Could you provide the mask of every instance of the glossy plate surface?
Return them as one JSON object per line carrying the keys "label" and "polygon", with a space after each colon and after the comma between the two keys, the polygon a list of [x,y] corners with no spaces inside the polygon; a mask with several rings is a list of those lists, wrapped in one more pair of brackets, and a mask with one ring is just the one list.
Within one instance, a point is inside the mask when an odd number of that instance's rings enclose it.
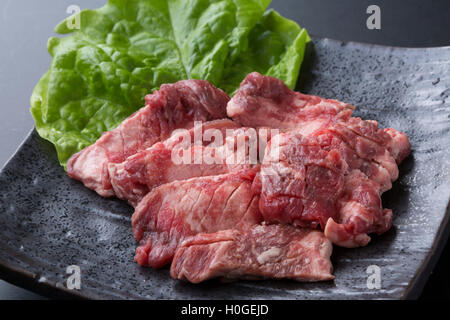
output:
{"label": "glossy plate surface", "polygon": [[[309,48],[299,81],[298,90],[348,102],[357,106],[356,116],[376,120],[384,127],[392,127],[406,132],[412,141],[413,153],[400,167],[400,177],[392,189],[383,196],[384,206],[393,209],[395,217],[393,228],[383,236],[377,237],[366,248],[354,249],[335,248],[332,258],[335,270],[336,281],[321,283],[298,283],[291,281],[241,281],[225,284],[214,280],[198,285],[171,280],[167,269],[157,270],[140,268],[133,261],[135,242],[131,234],[130,219],[133,209],[121,201],[103,199],[77,182],[69,178],[58,164],[54,148],[33,131],[0,174],[0,277],[33,290],[56,296],[72,296],[86,298],[111,299],[337,299],[411,298],[418,295],[447,238],[450,188],[450,47],[419,49],[393,48],[315,38]],[[68,278],[67,267],[75,264],[81,268],[81,290],[67,290],[66,283]],[[372,264],[380,267],[381,289],[367,288],[368,269]]]}

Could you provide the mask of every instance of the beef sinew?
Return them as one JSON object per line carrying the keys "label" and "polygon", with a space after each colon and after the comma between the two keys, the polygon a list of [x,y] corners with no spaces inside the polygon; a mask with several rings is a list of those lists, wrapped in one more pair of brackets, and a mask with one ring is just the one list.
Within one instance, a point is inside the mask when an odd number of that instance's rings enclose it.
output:
{"label": "beef sinew", "polygon": [[159,90],[146,97],[146,106],[125,120],[114,130],[104,133],[95,144],[88,147],[73,156],[68,162],[67,171],[70,176],[83,182],[86,187],[94,190],[102,196],[107,197],[114,195],[109,176],[108,164],[122,162],[128,157],[140,151],[150,147],[157,142],[167,139],[176,128],[192,128],[195,121],[207,121],[226,117],[226,105],[229,100],[227,94],[211,85],[209,82],[200,80],[186,80],[171,84],[162,85]]}
{"label": "beef sinew", "polygon": [[256,168],[217,176],[203,177],[169,183],[154,189],[139,203],[132,218],[132,222],[134,237],[140,244],[136,251],[135,260],[142,266],[162,267],[171,262],[177,248],[186,237],[201,233],[209,233],[232,228],[238,229],[260,223],[262,218],[258,208],[259,195],[255,195],[252,185],[256,172]]}
{"label": "beef sinew", "polygon": [[334,279],[330,257],[332,250],[331,242],[324,236],[322,232],[297,228],[287,225],[257,225],[244,230],[231,229],[209,234],[199,234],[184,241],[176,253],[171,268],[172,277],[178,279],[186,279],[193,283],[198,283],[211,278],[239,279],[286,278],[302,281],[321,281]]}

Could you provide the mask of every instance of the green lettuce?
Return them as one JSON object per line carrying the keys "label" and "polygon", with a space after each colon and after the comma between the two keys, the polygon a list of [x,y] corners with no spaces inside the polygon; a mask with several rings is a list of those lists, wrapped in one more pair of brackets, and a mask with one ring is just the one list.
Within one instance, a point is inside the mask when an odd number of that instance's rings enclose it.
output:
{"label": "green lettuce", "polygon": [[256,71],[262,74],[276,77],[284,81],[289,88],[294,89],[296,85],[300,68],[304,55],[306,43],[311,40],[306,30],[299,27],[295,22],[283,17],[273,10],[270,10],[264,14],[261,20],[250,33],[249,37],[250,41],[248,50],[240,56],[231,66],[230,71],[224,79],[220,82],[219,87],[231,94],[237,89],[240,83],[245,77],[249,73]]}
{"label": "green lettuce", "polygon": [[307,33],[294,22],[282,17],[274,11],[265,11],[271,0],[110,0],[104,7],[94,10],[84,10],[79,13],[80,29],[71,29],[74,17],[69,18],[58,25],[54,31],[66,37],[51,37],[48,42],[48,50],[53,58],[49,69],[36,86],[31,98],[31,112],[35,120],[37,132],[55,145],[61,165],[65,166],[70,156],[95,142],[102,133],[114,128],[143,105],[145,95],[152,92],[162,84],[185,79],[204,79],[232,94],[249,72],[255,71],[280,78],[291,88],[295,87],[304,52],[305,44],[309,39]]}

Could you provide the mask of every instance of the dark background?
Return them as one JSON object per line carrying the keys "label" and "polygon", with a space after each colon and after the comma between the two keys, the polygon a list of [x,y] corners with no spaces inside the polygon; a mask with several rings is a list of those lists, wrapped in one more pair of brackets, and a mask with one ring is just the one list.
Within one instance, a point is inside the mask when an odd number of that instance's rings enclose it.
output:
{"label": "dark background", "polygon": [[[450,0],[333,0],[273,0],[271,6],[287,17],[296,21],[314,36],[394,46],[413,47],[450,46]],[[68,15],[65,11],[69,5],[78,5],[83,9],[100,7],[107,0],[0,0],[0,91],[1,103],[0,126],[0,167],[4,165],[33,126],[33,121],[29,113],[29,98],[32,90],[39,79],[48,68],[50,61],[46,48],[47,38],[53,34],[53,28]],[[450,242],[446,247],[422,294],[422,298],[450,298]],[[0,299],[40,299],[44,298],[0,280]],[[369,16],[366,12],[367,7],[374,4],[381,8],[381,30],[367,30],[366,21]]]}

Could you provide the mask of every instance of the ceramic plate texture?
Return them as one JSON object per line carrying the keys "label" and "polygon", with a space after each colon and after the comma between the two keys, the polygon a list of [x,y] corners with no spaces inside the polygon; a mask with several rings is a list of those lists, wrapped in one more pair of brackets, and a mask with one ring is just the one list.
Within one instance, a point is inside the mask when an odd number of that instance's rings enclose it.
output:
{"label": "ceramic plate texture", "polygon": [[[406,132],[411,140],[413,152],[400,167],[400,177],[391,190],[383,196],[384,206],[393,209],[395,217],[393,228],[383,236],[377,237],[365,248],[353,249],[335,248],[332,258],[336,278],[333,282],[315,283],[299,283],[291,281],[241,281],[224,284],[216,280],[197,285],[171,280],[168,269],[158,270],[140,267],[133,262],[135,243],[131,233],[130,219],[133,209],[121,201],[104,199],[68,177],[58,164],[54,148],[33,131],[0,174],[0,276],[9,281],[49,295],[101,299],[377,299],[413,298],[419,294],[447,239],[450,189],[450,47],[418,49],[395,48],[314,38],[313,43],[308,49],[297,89],[303,92],[346,101],[357,106],[356,116],[376,120],[384,127],[392,127]],[[78,265],[81,271],[81,290],[67,290],[67,266]],[[369,289],[367,268],[373,265],[380,267],[381,289]]]}

